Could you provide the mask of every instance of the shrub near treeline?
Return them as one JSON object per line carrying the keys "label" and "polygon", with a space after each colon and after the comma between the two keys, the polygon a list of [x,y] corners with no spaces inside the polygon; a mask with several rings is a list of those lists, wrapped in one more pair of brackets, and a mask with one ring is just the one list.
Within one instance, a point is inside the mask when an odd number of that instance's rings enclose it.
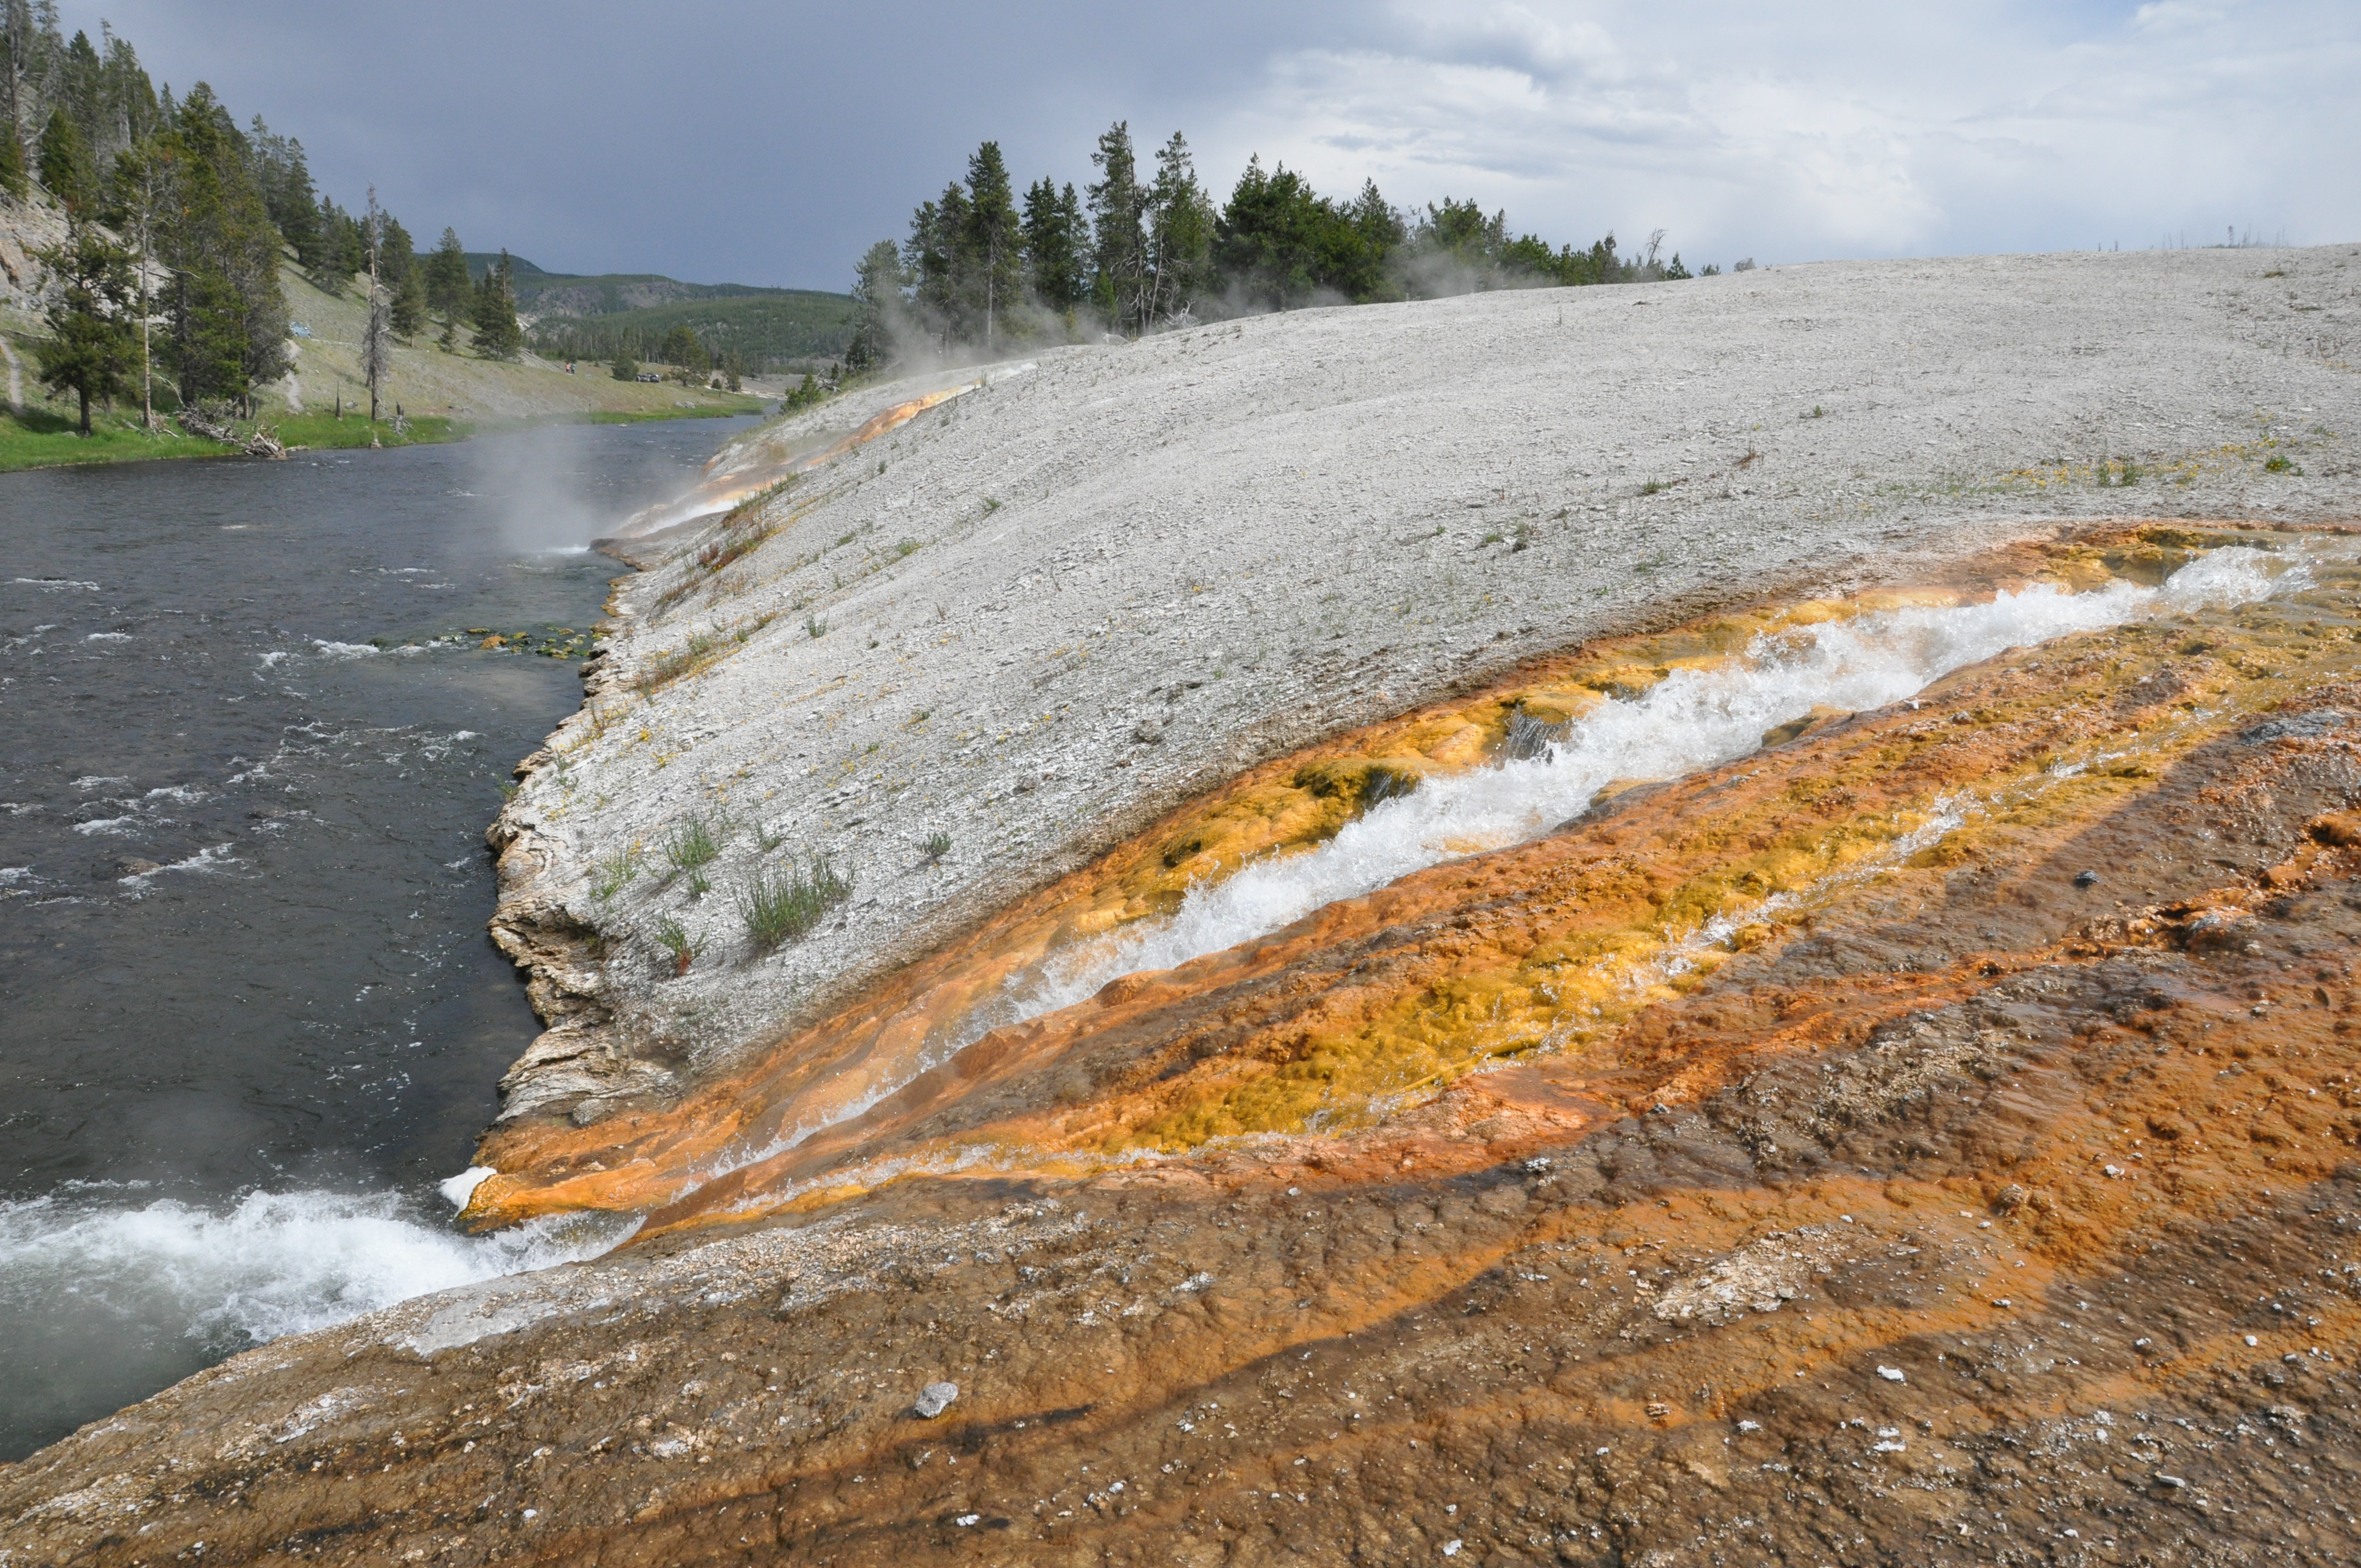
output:
{"label": "shrub near treeline", "polygon": [[915,342],[939,351],[1037,337],[1070,338],[1101,327],[1133,336],[1180,321],[1330,303],[1400,300],[1489,289],[1689,278],[1678,254],[1659,261],[1660,230],[1639,255],[1620,256],[1611,232],[1587,247],[1552,247],[1533,235],[1510,236],[1504,210],[1487,215],[1476,202],[1448,199],[1415,213],[1393,207],[1370,181],[1349,201],[1323,196],[1298,172],[1253,159],[1220,206],[1199,181],[1185,137],[1177,133],[1153,155],[1153,173],[1143,171],[1126,122],[1101,135],[1091,159],[1099,176],[1082,192],[1040,179],[1016,197],[999,145],[984,142],[970,160],[967,176],[916,209],[906,241],[879,240],[860,261],[853,292],[860,317],[847,362],[857,369],[877,366]]}

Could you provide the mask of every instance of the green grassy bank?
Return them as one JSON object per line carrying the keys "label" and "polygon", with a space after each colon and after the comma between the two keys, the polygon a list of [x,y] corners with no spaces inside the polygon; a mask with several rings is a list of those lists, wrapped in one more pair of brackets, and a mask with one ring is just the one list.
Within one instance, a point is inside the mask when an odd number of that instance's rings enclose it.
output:
{"label": "green grassy bank", "polygon": [[[756,398],[734,397],[688,408],[575,411],[472,420],[436,415],[412,415],[400,433],[386,420],[374,422],[354,413],[267,411],[262,420],[233,423],[241,437],[268,426],[290,451],[402,446],[466,439],[474,434],[567,423],[614,424],[686,418],[722,418],[760,412],[763,405]],[[242,448],[194,435],[169,422],[162,434],[142,430],[136,413],[93,414],[92,435],[81,436],[73,414],[47,404],[30,402],[20,416],[0,408],[0,472],[52,466],[241,455]]]}

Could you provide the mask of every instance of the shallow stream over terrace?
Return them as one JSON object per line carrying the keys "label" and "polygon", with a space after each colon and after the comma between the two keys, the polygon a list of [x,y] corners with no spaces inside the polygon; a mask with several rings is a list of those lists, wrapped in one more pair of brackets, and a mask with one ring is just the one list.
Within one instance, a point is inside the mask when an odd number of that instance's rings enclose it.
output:
{"label": "shallow stream over terrace", "polygon": [[[299,455],[288,464],[166,463],[0,477],[0,1459],[11,1459],[258,1340],[333,1321],[391,1299],[595,1249],[603,1237],[577,1223],[470,1240],[451,1229],[435,1182],[466,1166],[503,1070],[538,1031],[519,983],[483,934],[495,887],[482,837],[508,770],[579,703],[578,652],[618,568],[583,545],[650,501],[678,493],[738,421],[544,430],[385,453]],[[530,652],[478,646],[491,631],[531,634]]]}
{"label": "shallow stream over terrace", "polygon": [[[1750,611],[1688,632],[1609,641],[1470,696],[1373,727],[1241,776],[1033,899],[1022,902],[679,1104],[615,1129],[540,1130],[487,1150],[500,1170],[470,1201],[473,1217],[491,1224],[583,1209],[647,1214],[659,1229],[709,1214],[750,1214],[824,1188],[861,1185],[849,1172],[1024,1168],[1029,1150],[1118,1156],[1238,1133],[1288,1134],[1356,1124],[1372,1107],[1509,1052],[1559,1049],[1615,1026],[1649,995],[1767,920],[1843,891],[1938,844],[1982,810],[1975,781],[1956,782],[1782,861],[1553,969],[1533,985],[1492,992],[1489,1012],[1413,1021],[1381,1041],[1375,959],[1342,1003],[1324,1065],[1267,1105],[1187,1120],[1159,1101],[1127,1122],[1057,1110],[1085,1098],[1081,1067],[1093,1039],[1127,1030],[1093,1073],[1126,1059],[1159,1084],[1201,1058],[1217,1074],[1230,1040],[1190,1009],[1214,992],[1230,999],[1206,1014],[1248,1032],[1257,985],[1335,944],[1419,919],[1452,861],[1496,867],[1498,895],[1522,907],[1521,858],[1621,785],[1753,765],[1729,786],[1793,765],[1798,751],[1746,763],[1765,744],[1841,716],[1914,711],[1950,676],[2008,652],[2125,629],[2205,625],[2352,570],[2351,541],[2216,537],[2203,554],[2137,543],[2118,576],[2061,546],[2060,576],[1993,588],[1931,588]],[[1340,778],[1382,779],[1388,786],[1323,819],[1316,815]],[[2077,776],[2091,759],[2043,762],[2042,788]],[[1187,1036],[1187,1061],[1155,1056]]]}

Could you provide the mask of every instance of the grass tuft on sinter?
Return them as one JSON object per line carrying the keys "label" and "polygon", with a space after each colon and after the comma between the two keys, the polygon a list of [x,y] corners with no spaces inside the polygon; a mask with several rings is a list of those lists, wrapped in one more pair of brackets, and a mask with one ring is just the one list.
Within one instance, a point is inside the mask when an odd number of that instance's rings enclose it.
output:
{"label": "grass tuft on sinter", "polygon": [[736,894],[737,906],[749,938],[759,951],[767,952],[807,934],[831,910],[851,896],[851,880],[838,873],[828,860],[820,857],[806,864],[786,869],[757,867],[752,878]]}

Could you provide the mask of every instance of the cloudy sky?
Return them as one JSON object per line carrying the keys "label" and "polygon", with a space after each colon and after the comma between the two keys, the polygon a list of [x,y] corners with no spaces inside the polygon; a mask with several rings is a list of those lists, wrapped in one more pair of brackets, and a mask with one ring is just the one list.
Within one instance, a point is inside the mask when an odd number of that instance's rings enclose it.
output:
{"label": "cloudy sky", "polygon": [[302,137],[323,184],[351,205],[369,182],[422,240],[454,224],[471,248],[508,247],[554,271],[660,271],[686,279],[841,289],[868,242],[902,234],[911,207],[959,172],[978,140],[998,138],[1016,175],[1086,182],[1095,133],[1123,117],[1144,145],[1185,130],[1218,198],[1252,152],[1307,171],[1323,190],[1348,195],[1368,176],[1399,205],[1471,194],[1554,242],[1663,230],[1690,264],[2216,242],[2230,229],[2301,244],[2361,238],[2361,7],[2349,0],[2095,0],[1641,5],[1201,0],[1187,7],[902,0],[893,6],[708,0],[408,0],[398,5],[314,0],[61,0],[68,30],[110,19],[160,82],[210,81],[237,114]]}

